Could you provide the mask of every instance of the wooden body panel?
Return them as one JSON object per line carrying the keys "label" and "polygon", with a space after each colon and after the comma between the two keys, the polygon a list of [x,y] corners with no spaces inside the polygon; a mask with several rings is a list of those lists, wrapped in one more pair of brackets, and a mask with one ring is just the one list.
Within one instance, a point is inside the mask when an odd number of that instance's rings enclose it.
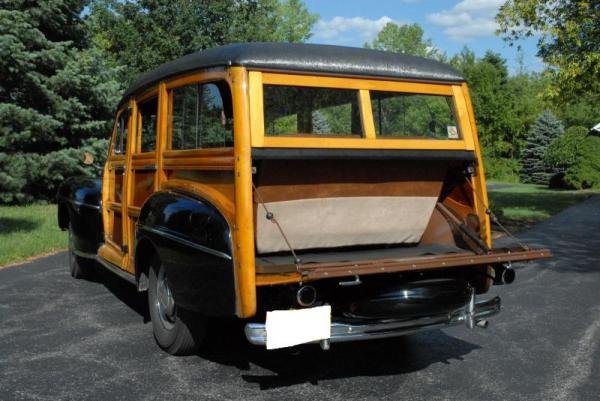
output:
{"label": "wooden body panel", "polygon": [[[236,295],[236,314],[241,317],[253,316],[256,311],[256,286],[300,282],[302,276],[294,273],[257,275],[255,271],[255,226],[257,203],[253,196],[253,171],[251,148],[356,149],[390,149],[475,151],[477,174],[470,183],[480,194],[470,199],[448,200],[465,215],[474,211],[482,222],[482,238],[490,244],[489,220],[485,212],[487,197],[471,104],[465,84],[421,82],[371,78],[320,76],[289,73],[249,71],[242,67],[216,68],[172,78],[153,86],[131,100],[120,112],[128,108],[133,116],[137,116],[137,104],[153,97],[158,97],[156,152],[140,153],[141,136],[138,118],[130,118],[127,155],[110,155],[106,165],[103,183],[103,208],[105,243],[98,252],[100,256],[129,272],[134,273],[135,225],[145,201],[156,191],[179,191],[206,200],[221,212],[231,229]],[[361,162],[351,166],[344,161],[327,164],[267,160],[263,162],[254,180],[265,201],[275,201],[324,197],[382,195],[405,196],[440,195],[449,163],[429,161],[419,167],[419,161],[399,164],[378,161],[380,170],[375,169],[375,162]],[[358,91],[363,137],[264,137],[263,84],[286,85],[354,89]],[[185,85],[220,80],[228,82],[232,95],[234,148],[170,150],[172,123],[172,89]],[[443,140],[420,138],[376,138],[369,90],[381,90],[451,96],[457,117],[461,138],[457,140]],[[424,241],[441,240],[450,241],[451,235],[446,231],[433,228],[426,229]],[[339,172],[349,170],[354,172],[348,176]]]}

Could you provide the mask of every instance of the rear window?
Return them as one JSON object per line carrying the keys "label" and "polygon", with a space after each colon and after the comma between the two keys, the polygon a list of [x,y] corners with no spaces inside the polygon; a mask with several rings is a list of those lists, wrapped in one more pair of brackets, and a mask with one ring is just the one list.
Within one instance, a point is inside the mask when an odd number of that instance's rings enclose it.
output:
{"label": "rear window", "polygon": [[304,136],[308,135],[361,137],[363,133],[359,107],[358,90],[305,87],[270,85],[265,85],[263,91],[264,95],[265,131],[265,136]]}
{"label": "rear window", "polygon": [[453,106],[452,97],[448,96],[415,94],[379,91],[370,92],[376,135],[380,137],[391,138],[421,138],[444,139],[460,139],[460,135]]}

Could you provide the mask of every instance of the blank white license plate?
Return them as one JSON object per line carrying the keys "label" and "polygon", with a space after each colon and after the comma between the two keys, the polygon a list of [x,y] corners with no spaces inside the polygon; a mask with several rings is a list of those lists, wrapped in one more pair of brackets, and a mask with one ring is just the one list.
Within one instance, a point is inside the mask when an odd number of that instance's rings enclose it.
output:
{"label": "blank white license plate", "polygon": [[274,349],[288,347],[296,345],[330,338],[331,334],[331,306],[327,305],[312,308],[293,310],[279,310],[267,312],[266,323],[266,349]]}

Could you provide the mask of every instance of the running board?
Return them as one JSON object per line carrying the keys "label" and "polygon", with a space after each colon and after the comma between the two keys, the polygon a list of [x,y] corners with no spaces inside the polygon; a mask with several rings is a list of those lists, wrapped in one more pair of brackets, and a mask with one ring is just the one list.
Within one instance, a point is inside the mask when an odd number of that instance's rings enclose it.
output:
{"label": "running board", "polygon": [[130,273],[123,270],[117,266],[97,255],[95,258],[96,261],[108,270],[125,280],[132,284],[137,285],[137,283],[134,275]]}

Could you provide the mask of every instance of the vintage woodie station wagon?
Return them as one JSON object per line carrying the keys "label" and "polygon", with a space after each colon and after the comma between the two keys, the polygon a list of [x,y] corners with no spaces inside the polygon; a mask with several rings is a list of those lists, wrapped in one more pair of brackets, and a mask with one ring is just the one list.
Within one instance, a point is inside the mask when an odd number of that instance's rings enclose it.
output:
{"label": "vintage woodie station wagon", "polygon": [[212,317],[236,317],[244,321],[247,340],[270,349],[317,341],[326,350],[331,343],[396,336],[456,324],[486,327],[488,317],[500,312],[500,297],[477,301],[493,285],[513,282],[515,275],[509,263],[549,257],[548,249],[531,249],[517,242],[493,249],[485,180],[472,107],[465,79],[448,65],[417,57],[364,49],[304,44],[251,43],[234,44],[190,54],[145,74],[126,91],[118,108],[107,159],[101,179],[73,178],[66,181],[57,194],[59,227],[69,231],[70,266],[73,277],[84,277],[97,262],[147,292],[154,335],[159,345],[173,355],[194,352],[204,339]]}

